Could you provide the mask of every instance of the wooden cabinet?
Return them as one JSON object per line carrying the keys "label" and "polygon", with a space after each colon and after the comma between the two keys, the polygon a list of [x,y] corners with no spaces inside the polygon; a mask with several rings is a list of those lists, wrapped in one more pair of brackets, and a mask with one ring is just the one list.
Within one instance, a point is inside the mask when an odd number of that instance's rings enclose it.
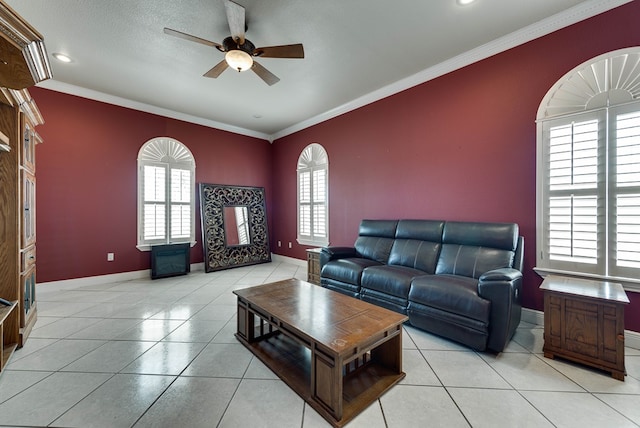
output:
{"label": "wooden cabinet", "polygon": [[35,230],[35,174],[36,144],[40,139],[34,128],[44,122],[27,88],[52,76],[42,36],[7,5],[0,1],[0,50],[4,64],[0,69],[0,297],[11,302],[11,306],[0,305],[0,333],[2,344],[0,351],[0,371],[16,348],[23,345],[36,320],[37,305],[36,301]]}
{"label": "wooden cabinet", "polygon": [[624,353],[624,305],[630,302],[620,284],[553,276],[547,276],[540,288],[544,291],[544,356],[550,358],[561,357],[607,371],[616,379],[624,381],[625,370]]}
{"label": "wooden cabinet", "polygon": [[308,275],[307,281],[316,285],[320,285],[320,256],[321,248],[307,249]]}
{"label": "wooden cabinet", "polygon": [[29,115],[24,111],[21,115],[21,127],[20,164],[19,168],[21,177],[20,184],[20,209],[21,217],[19,226],[21,238],[20,257],[20,301],[22,305],[20,316],[20,347],[24,343],[35,323],[37,318],[36,301],[36,278],[35,259],[36,251],[35,247],[36,235],[36,192],[35,164],[36,143],[42,141],[35,131],[35,125],[32,121],[39,120],[33,117],[35,112],[31,111]]}
{"label": "wooden cabinet", "polygon": [[18,316],[18,346],[23,345],[37,319],[36,278],[36,210],[35,147],[40,138],[34,128],[43,122],[41,115],[26,89],[18,91],[3,89],[4,98],[0,100],[0,132],[7,136],[9,151],[0,152],[0,199],[2,203],[2,210],[0,220],[0,297],[10,301],[18,301],[16,312]]}

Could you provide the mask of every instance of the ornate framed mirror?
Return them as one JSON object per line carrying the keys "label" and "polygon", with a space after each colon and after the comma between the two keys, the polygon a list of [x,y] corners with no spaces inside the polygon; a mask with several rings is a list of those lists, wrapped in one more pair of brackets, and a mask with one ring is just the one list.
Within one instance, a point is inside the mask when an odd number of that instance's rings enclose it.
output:
{"label": "ornate framed mirror", "polygon": [[268,233],[264,187],[233,186],[199,183],[201,227],[202,230],[205,272],[209,272],[241,266],[270,262],[271,258]]}

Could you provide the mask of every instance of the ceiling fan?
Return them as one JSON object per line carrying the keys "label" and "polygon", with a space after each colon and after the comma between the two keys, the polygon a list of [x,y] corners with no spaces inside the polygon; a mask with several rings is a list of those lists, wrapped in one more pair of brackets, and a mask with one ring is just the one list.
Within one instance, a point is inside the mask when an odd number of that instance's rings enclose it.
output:
{"label": "ceiling fan", "polygon": [[217,78],[224,71],[230,67],[240,72],[251,69],[266,83],[271,86],[281,80],[253,59],[257,57],[266,58],[304,58],[303,44],[297,44],[263,47],[256,48],[252,42],[245,38],[246,25],[245,20],[245,8],[230,0],[225,0],[225,7],[231,35],[223,40],[221,44],[165,27],[164,33],[170,35],[217,48],[221,52],[225,53],[225,58],[204,74],[204,77]]}

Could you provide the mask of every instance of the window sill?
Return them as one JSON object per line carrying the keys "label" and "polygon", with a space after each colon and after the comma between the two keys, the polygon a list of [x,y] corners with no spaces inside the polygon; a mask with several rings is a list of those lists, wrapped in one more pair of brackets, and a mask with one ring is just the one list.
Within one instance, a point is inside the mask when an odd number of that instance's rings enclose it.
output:
{"label": "window sill", "polygon": [[583,273],[579,272],[572,272],[540,267],[534,267],[533,269],[542,279],[548,275],[556,275],[572,277],[582,279],[588,279],[621,283],[625,291],[631,292],[640,293],[640,280],[632,278],[625,278]]}
{"label": "window sill", "polygon": [[327,240],[312,240],[302,239],[298,238],[297,240],[298,244],[307,246],[320,247],[325,247],[329,245],[329,241]]}
{"label": "window sill", "polygon": [[[185,243],[183,242],[173,242],[166,244],[168,243],[162,242],[157,242],[159,243],[147,244],[140,244],[136,246],[138,250],[143,252],[150,251],[153,246],[160,245],[167,245]],[[193,248],[197,242],[198,241],[189,241],[190,243],[190,247]]]}

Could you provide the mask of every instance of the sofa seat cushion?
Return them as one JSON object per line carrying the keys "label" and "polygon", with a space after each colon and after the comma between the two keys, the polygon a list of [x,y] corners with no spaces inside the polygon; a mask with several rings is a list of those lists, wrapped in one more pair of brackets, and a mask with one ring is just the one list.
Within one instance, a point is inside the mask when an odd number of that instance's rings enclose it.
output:
{"label": "sofa seat cushion", "polygon": [[408,303],[407,297],[402,298],[400,297],[394,296],[381,292],[364,288],[361,288],[359,298],[364,301],[368,302],[405,315],[407,314]]}
{"label": "sofa seat cushion", "polygon": [[489,327],[486,323],[475,320],[471,318],[410,301],[407,311],[410,324],[416,327],[435,334],[444,337],[463,343],[479,351],[485,351],[489,334]]}
{"label": "sofa seat cushion", "polygon": [[321,274],[322,278],[355,285],[360,286],[360,282],[363,270],[368,267],[381,265],[381,263],[370,259],[362,258],[347,258],[345,259],[340,259],[329,262],[323,267]]}
{"label": "sofa seat cushion", "polygon": [[369,266],[363,272],[361,283],[361,287],[364,289],[374,290],[392,296],[397,296],[407,301],[412,280],[418,276],[425,275],[424,271],[404,266],[393,265]]}
{"label": "sofa seat cushion", "polygon": [[491,306],[489,301],[482,298],[477,294],[478,283],[477,279],[453,275],[424,275],[413,279],[409,294],[409,301],[429,307],[436,308],[443,311],[473,319],[485,324],[489,324],[489,319]]}

